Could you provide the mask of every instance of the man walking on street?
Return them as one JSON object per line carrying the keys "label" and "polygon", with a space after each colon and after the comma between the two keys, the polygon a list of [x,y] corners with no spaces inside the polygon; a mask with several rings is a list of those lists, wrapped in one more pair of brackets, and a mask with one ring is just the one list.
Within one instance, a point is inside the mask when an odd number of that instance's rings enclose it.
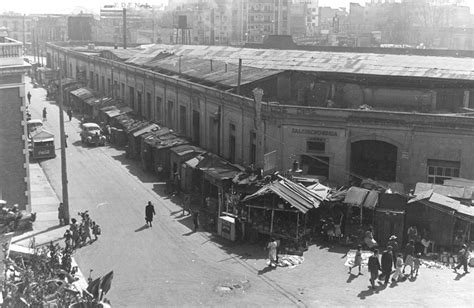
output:
{"label": "man walking on street", "polygon": [[370,273],[370,278],[371,288],[375,290],[375,280],[377,279],[379,271],[380,271],[380,263],[378,257],[378,251],[379,250],[375,249],[373,255],[369,257],[368,262],[368,269]]}
{"label": "man walking on street", "polygon": [[145,218],[147,226],[152,227],[153,216],[156,215],[154,208],[150,200],[148,203],[148,204],[145,209]]}
{"label": "man walking on street", "polygon": [[389,246],[386,248],[388,249],[383,252],[381,259],[382,274],[384,277],[384,284],[387,285],[389,281],[392,269],[393,263],[392,248],[393,247]]}
{"label": "man walking on street", "polygon": [[193,220],[194,228],[194,232],[197,232],[197,230],[199,227],[199,211],[194,211],[193,214]]}
{"label": "man walking on street", "polygon": [[68,116],[70,122],[72,118],[72,108],[69,108],[67,111],[67,114]]}
{"label": "man walking on street", "polygon": [[28,103],[31,104],[31,98],[32,96],[30,92],[29,91],[27,95]]}
{"label": "man walking on street", "polygon": [[454,269],[455,272],[463,266],[464,270],[464,274],[469,273],[467,265],[468,265],[469,257],[470,254],[466,244],[463,244],[461,249],[458,254],[458,261],[459,263]]}

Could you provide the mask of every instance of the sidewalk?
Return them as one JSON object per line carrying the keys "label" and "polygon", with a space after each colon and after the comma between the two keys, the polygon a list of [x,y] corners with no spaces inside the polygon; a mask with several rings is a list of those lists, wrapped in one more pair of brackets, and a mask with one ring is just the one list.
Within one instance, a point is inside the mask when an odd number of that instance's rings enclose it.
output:
{"label": "sidewalk", "polygon": [[[36,212],[37,216],[32,230],[12,238],[10,249],[18,251],[26,251],[34,237],[36,247],[49,243],[51,240],[55,242],[63,238],[67,226],[59,226],[58,215],[57,209],[59,204],[59,200],[55,192],[51,186],[41,166],[37,163],[30,163],[29,167],[30,175],[31,201],[32,212]],[[75,275],[78,279],[74,284],[80,290],[87,288],[87,281],[78,267],[78,271]],[[72,257],[72,266],[79,266],[73,258]]]}

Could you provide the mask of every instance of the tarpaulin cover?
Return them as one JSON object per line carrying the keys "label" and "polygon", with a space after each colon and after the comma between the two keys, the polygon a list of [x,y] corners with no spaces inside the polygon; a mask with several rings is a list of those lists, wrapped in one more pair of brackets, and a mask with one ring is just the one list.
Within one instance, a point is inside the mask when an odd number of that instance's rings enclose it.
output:
{"label": "tarpaulin cover", "polygon": [[319,195],[300,184],[295,183],[285,178],[280,179],[268,184],[263,187],[253,194],[245,197],[242,201],[245,202],[252,199],[256,198],[269,193],[274,193],[294,207],[303,213],[307,213],[310,209],[319,207],[320,202],[323,200]]}
{"label": "tarpaulin cover", "polygon": [[210,176],[219,180],[233,179],[237,174],[241,172],[239,168],[228,162],[218,156],[211,153],[207,153],[196,156],[184,163],[191,167],[199,169]]}
{"label": "tarpaulin cover", "polygon": [[474,207],[462,204],[460,201],[444,196],[434,192],[431,188],[430,190],[423,192],[419,193],[416,197],[412,199],[407,202],[409,204],[416,202],[420,202],[425,205],[444,212],[449,212],[454,214],[458,217],[462,219],[466,219],[474,223]]}
{"label": "tarpaulin cover", "polygon": [[369,192],[369,190],[357,187],[350,187],[343,202],[346,203],[359,206],[363,203],[365,198]]}

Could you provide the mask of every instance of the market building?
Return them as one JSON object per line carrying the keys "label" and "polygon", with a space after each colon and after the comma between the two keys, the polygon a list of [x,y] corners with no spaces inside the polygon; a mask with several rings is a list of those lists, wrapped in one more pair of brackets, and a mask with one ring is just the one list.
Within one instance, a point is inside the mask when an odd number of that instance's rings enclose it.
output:
{"label": "market building", "polygon": [[0,29],[0,111],[0,154],[0,199],[7,201],[9,205],[18,204],[20,209],[30,211],[31,200],[30,191],[28,164],[29,164],[28,152],[26,119],[25,84],[24,76],[30,66],[23,61],[23,46],[21,42],[7,37],[4,29]]}
{"label": "market building", "polygon": [[[63,69],[67,76],[74,76],[77,70],[86,71],[90,88],[115,95],[142,117],[173,129],[200,147],[241,165],[262,167],[265,173],[291,169],[295,160],[299,162],[303,175],[343,184],[362,178],[371,178],[378,181],[403,183],[408,190],[418,182],[439,183],[450,177],[474,178],[474,170],[472,162],[474,120],[468,116],[474,105],[472,69],[472,58],[462,57],[331,52],[266,50],[213,46],[155,45],[146,51],[136,50],[127,56],[115,49],[91,51],[83,48],[48,44],[49,66],[64,62]],[[239,59],[243,60],[239,84]]]}

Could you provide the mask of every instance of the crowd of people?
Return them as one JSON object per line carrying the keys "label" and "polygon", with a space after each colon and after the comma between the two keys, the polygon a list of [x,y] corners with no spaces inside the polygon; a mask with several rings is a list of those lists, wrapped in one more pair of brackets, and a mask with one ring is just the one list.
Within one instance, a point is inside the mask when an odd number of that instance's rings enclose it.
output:
{"label": "crowd of people", "polygon": [[[89,217],[88,210],[84,212],[79,212],[78,215],[82,218],[80,223],[74,218],[71,219],[70,227],[66,231],[64,235],[66,249],[70,248],[72,250],[76,249],[96,241],[101,233],[101,229],[99,225]],[[93,234],[94,240],[92,237]]]}

